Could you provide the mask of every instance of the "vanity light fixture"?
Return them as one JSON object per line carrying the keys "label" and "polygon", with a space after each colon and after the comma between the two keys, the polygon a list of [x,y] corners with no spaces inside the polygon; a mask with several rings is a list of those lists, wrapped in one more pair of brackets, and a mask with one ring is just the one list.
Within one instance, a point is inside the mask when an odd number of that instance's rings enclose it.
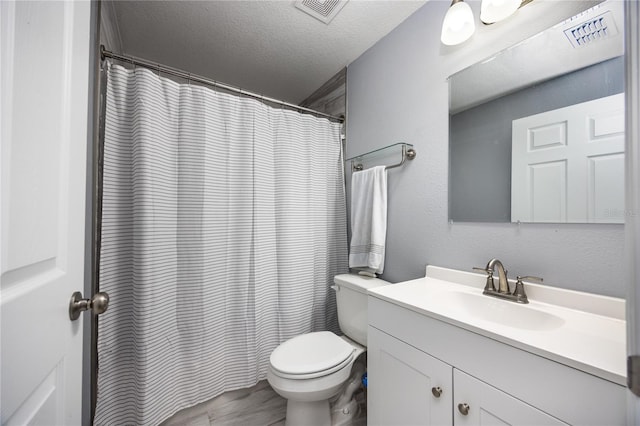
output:
{"label": "vanity light fixture", "polygon": [[481,6],[480,19],[483,23],[488,24],[498,22],[512,15],[520,6],[522,2],[521,0],[482,0]]}
{"label": "vanity light fixture", "polygon": [[[453,0],[444,18],[441,36],[442,43],[446,45],[455,45],[460,44],[469,39],[475,30],[474,17],[470,6],[462,0]],[[534,0],[482,0],[481,5],[480,19],[482,23],[489,25],[498,22],[507,18],[517,11],[522,6],[529,3]]]}
{"label": "vanity light fixture", "polygon": [[470,6],[462,0],[453,0],[445,16],[442,27],[441,38],[442,43],[446,45],[457,45],[469,39],[475,30],[475,26],[474,17]]}

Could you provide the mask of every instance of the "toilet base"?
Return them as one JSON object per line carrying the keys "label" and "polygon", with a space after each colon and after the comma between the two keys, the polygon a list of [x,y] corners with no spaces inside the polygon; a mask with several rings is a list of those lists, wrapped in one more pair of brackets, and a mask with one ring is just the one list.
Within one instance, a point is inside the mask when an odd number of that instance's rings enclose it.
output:
{"label": "toilet base", "polygon": [[296,401],[289,399],[287,402],[287,408],[285,426],[331,426],[331,416],[329,402],[328,400],[314,401]]}
{"label": "toilet base", "polygon": [[355,419],[359,416],[361,411],[358,403],[355,398],[345,404],[341,408],[337,409],[334,408],[331,414],[332,426],[342,426],[351,425],[354,419]]}

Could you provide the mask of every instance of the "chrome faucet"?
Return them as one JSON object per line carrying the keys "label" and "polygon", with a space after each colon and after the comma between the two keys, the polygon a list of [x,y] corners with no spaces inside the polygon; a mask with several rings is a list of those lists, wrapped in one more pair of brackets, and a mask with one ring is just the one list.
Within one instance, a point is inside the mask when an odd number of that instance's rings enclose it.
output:
{"label": "chrome faucet", "polygon": [[[523,279],[540,283],[544,281],[542,278],[530,276],[518,276],[516,284],[513,293],[510,292],[507,273],[501,261],[494,258],[489,261],[485,268],[474,267],[473,269],[485,272],[487,273],[487,279],[483,294],[525,304],[528,303],[528,299],[524,289]],[[498,290],[496,290],[493,277],[496,267],[498,272]]]}
{"label": "chrome faucet", "polygon": [[[485,269],[487,270],[495,271],[496,266],[498,270],[498,281],[499,285],[498,290],[499,293],[509,293],[509,288],[508,283],[507,272],[504,268],[504,266],[500,260],[494,258],[489,261]],[[492,290],[495,291],[495,286]]]}
{"label": "chrome faucet", "polygon": [[[500,260],[494,258],[490,260],[484,268],[476,267],[472,268],[475,270],[482,271],[487,273],[487,279],[483,294],[493,294],[495,293],[508,294],[509,290],[507,272],[504,267],[504,266]],[[497,265],[498,272],[498,290],[496,290],[493,275]]]}

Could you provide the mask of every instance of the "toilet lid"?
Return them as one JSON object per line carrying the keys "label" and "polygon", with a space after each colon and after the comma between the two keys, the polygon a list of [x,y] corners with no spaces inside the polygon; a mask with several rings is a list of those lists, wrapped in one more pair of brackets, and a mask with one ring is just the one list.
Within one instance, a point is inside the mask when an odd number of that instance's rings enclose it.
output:
{"label": "toilet lid", "polygon": [[271,366],[275,369],[283,373],[290,374],[308,374],[330,369],[348,360],[354,351],[354,347],[333,333],[327,331],[304,334],[297,336],[283,343],[272,352],[270,359]]}

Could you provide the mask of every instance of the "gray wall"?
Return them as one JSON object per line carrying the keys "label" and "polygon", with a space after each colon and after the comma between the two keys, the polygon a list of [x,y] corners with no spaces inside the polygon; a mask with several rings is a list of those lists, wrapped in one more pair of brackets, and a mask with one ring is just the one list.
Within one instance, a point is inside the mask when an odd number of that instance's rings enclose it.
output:
{"label": "gray wall", "polygon": [[511,218],[511,170],[512,120],[624,92],[624,57],[618,57],[533,86],[450,116],[449,199],[449,218],[454,221],[479,222],[509,222]]}
{"label": "gray wall", "polygon": [[100,23],[100,43],[108,50],[117,53],[123,53],[122,41],[115,12],[113,1],[109,0],[102,0],[100,3],[101,12]]}
{"label": "gray wall", "polygon": [[[450,2],[433,0],[429,2],[349,66],[347,80],[347,158],[399,141],[413,143],[417,151],[417,159],[389,172],[387,250],[384,279],[396,282],[424,276],[424,265],[430,264],[467,270],[474,266],[483,266],[492,257],[500,258],[509,270],[510,276],[530,274],[542,276],[549,285],[620,297],[624,296],[623,265],[624,230],[622,225],[583,225],[448,223],[448,76],[562,20],[589,6],[586,2],[532,2],[506,21],[486,27],[479,26],[473,38],[461,46],[451,47],[442,46],[439,39],[442,20]],[[469,0],[476,17],[479,12],[479,1]]]}

